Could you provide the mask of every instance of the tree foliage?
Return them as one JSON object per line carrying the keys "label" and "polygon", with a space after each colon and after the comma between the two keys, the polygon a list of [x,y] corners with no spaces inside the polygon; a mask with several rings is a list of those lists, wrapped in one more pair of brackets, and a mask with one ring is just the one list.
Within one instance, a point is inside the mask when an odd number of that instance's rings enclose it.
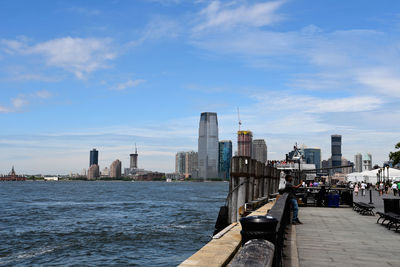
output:
{"label": "tree foliage", "polygon": [[[396,164],[400,163],[400,150],[395,152],[390,152],[389,155],[390,160],[393,160],[393,166],[398,165]],[[397,143],[395,147],[396,149],[400,149],[400,142],[398,143]]]}

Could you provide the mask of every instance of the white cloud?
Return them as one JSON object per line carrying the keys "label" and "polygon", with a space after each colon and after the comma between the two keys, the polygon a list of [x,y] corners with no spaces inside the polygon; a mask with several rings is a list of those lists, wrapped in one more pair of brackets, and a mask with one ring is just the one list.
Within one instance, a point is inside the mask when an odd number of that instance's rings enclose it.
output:
{"label": "white cloud", "polygon": [[[107,38],[81,38],[65,37],[47,41],[30,46],[25,41],[3,40],[1,42],[4,51],[8,53],[23,55],[39,55],[44,57],[45,63],[49,66],[60,68],[72,73],[81,80],[85,75],[100,69],[108,67],[107,62],[114,59],[116,55],[111,46],[111,39]],[[38,78],[35,76],[31,76],[30,78]]]}
{"label": "white cloud", "polygon": [[12,106],[17,110],[18,110],[29,104],[29,102],[27,100],[25,96],[21,95],[13,99],[12,100]]}
{"label": "white cloud", "polygon": [[227,29],[237,26],[243,26],[258,27],[270,25],[282,19],[282,16],[276,14],[277,9],[285,2],[283,1],[275,1],[262,3],[246,4],[237,5],[234,1],[222,4],[220,1],[212,1],[207,7],[200,12],[201,22],[194,29],[195,32],[207,29],[213,29],[218,28]]}
{"label": "white cloud", "polygon": [[131,87],[135,87],[147,81],[143,80],[144,79],[137,79],[135,80],[129,80],[126,82],[118,84],[114,87],[111,89],[116,90],[124,90]]}
{"label": "white cloud", "polygon": [[396,97],[400,97],[400,73],[394,74],[393,70],[381,68],[372,68],[358,71],[357,80],[362,84],[372,88],[378,92],[382,94],[391,96]]}
{"label": "white cloud", "polygon": [[115,58],[116,54],[110,50],[111,39],[81,38],[64,37],[66,38],[60,38],[37,44],[27,51],[27,53],[44,55],[47,65],[62,68],[70,72],[74,73],[77,78],[81,79],[86,74],[90,73],[99,69],[107,67],[106,62]]}

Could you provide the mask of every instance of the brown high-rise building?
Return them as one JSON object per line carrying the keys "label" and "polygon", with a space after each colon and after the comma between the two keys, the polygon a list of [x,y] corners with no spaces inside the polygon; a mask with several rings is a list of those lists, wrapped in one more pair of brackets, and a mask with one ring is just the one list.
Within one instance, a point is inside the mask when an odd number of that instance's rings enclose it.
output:
{"label": "brown high-rise building", "polygon": [[120,178],[121,176],[121,172],[122,166],[121,161],[119,161],[118,159],[116,160],[111,164],[110,169],[110,177],[113,178]]}
{"label": "brown high-rise building", "polygon": [[250,131],[238,131],[238,156],[242,156],[251,157],[252,155],[252,132]]}
{"label": "brown high-rise building", "polygon": [[99,165],[95,164],[93,164],[89,167],[88,172],[88,173],[87,177],[89,180],[98,178],[100,176]]}

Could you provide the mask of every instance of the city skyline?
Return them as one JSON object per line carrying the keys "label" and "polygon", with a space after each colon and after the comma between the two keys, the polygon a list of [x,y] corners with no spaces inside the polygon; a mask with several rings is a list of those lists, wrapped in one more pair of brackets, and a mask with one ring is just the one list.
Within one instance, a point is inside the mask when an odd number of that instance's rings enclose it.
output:
{"label": "city skyline", "polygon": [[343,135],[342,156],[351,161],[356,153],[371,153],[374,164],[382,165],[396,144],[399,136],[400,56],[398,52],[400,21],[398,1],[386,1],[387,5],[370,1],[217,1],[141,0],[132,2],[113,1],[109,2],[29,1],[9,1],[2,1],[0,11],[0,122],[3,126],[0,135],[0,173],[8,173],[13,164],[20,173],[34,174],[39,173],[66,174],[87,168],[87,151],[95,146],[101,153],[98,164],[103,168],[118,158],[124,167],[129,167],[133,141],[140,147],[140,166],[146,169],[173,172],[176,151],[197,150],[198,114],[208,111],[218,112],[220,139],[232,140],[235,148],[239,106],[243,129],[250,129],[254,134],[253,139],[266,139],[268,146],[268,159],[280,161],[295,142],[321,147],[322,159],[330,158],[330,134]]}

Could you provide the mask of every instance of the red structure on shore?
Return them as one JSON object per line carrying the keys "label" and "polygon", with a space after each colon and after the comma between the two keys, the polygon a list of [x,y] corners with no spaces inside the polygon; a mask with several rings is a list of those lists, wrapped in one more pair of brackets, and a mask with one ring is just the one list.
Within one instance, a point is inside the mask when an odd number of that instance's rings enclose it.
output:
{"label": "red structure on shore", "polygon": [[14,168],[14,166],[13,165],[11,172],[6,176],[0,176],[0,181],[25,181],[26,179],[26,177],[22,176],[16,175]]}

